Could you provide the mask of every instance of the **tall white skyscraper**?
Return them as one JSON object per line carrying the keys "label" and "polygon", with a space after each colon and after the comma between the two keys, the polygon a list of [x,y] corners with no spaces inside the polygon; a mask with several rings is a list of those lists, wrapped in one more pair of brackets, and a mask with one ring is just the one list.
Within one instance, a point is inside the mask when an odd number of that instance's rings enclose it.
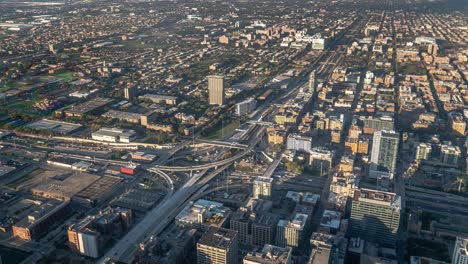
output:
{"label": "tall white skyscraper", "polygon": [[394,171],[395,173],[398,150],[399,138],[399,133],[394,131],[390,131],[382,130],[374,133],[373,139],[373,143],[371,157],[371,170],[376,171],[393,173]]}
{"label": "tall white skyscraper", "polygon": [[208,83],[209,97],[209,101],[210,105],[224,105],[225,94],[224,87],[224,77],[222,76],[218,76],[212,75],[214,76],[208,76]]}
{"label": "tall white skyscraper", "polygon": [[313,71],[309,74],[309,92],[313,93],[314,92],[316,91],[317,83],[316,76],[316,72],[315,70]]}

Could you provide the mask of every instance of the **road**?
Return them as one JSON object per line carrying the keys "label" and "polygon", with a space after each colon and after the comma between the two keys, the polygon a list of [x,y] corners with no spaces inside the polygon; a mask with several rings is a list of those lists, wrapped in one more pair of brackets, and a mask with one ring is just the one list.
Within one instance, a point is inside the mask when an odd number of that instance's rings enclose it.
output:
{"label": "road", "polygon": [[260,127],[254,135],[251,135],[254,141],[250,143],[248,148],[247,148],[233,156],[224,160],[219,161],[201,165],[187,166],[168,166],[158,165],[154,166],[154,169],[165,171],[177,172],[184,171],[195,171],[207,169],[214,168],[228,164],[229,164],[243,157],[253,150],[256,145],[260,142],[266,130],[264,127]]}

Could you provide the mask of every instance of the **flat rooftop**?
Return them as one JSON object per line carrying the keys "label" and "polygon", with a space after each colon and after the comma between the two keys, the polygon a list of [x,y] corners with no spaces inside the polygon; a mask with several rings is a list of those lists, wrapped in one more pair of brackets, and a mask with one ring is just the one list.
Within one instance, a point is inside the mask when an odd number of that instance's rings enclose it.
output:
{"label": "flat rooftop", "polygon": [[75,105],[69,108],[64,112],[71,115],[80,115],[85,114],[99,108],[109,104],[114,100],[111,99],[97,97],[93,99],[88,101],[81,104]]}
{"label": "flat rooftop", "polygon": [[272,183],[273,182],[273,178],[267,177],[259,176],[257,177],[256,177],[255,181],[258,182],[268,183]]}
{"label": "flat rooftop", "polygon": [[71,123],[53,120],[45,119],[41,119],[43,120],[36,121],[26,125],[26,127],[37,130],[49,131],[62,134],[69,134],[73,132],[82,127],[82,125],[78,124]]}
{"label": "flat rooftop", "polygon": [[78,197],[91,200],[98,200],[104,195],[115,188],[123,179],[118,177],[108,176],[101,176],[103,177],[98,177],[98,179],[82,190],[75,195],[75,197]]}
{"label": "flat rooftop", "polygon": [[324,212],[322,216],[320,225],[324,227],[330,227],[328,228],[338,229],[340,225],[341,217],[341,213],[336,211],[328,210],[324,210]]}
{"label": "flat rooftop", "polygon": [[249,254],[243,258],[245,259],[243,260],[253,261],[251,262],[262,264],[286,264],[289,259],[289,257],[291,253],[291,248],[288,247],[284,248],[268,244],[265,244],[265,245],[261,251],[256,253]]}
{"label": "flat rooftop", "polygon": [[99,176],[91,174],[85,173],[76,173],[69,176],[62,180],[57,177],[49,178],[42,183],[37,186],[32,188],[31,191],[33,194],[44,197],[60,199],[69,199],[77,193],[84,189],[100,178]]}
{"label": "flat rooftop", "polygon": [[225,249],[229,248],[235,239],[237,239],[237,232],[232,230],[221,228],[214,227],[210,227],[206,233],[202,236],[198,243],[199,244],[211,247],[225,250]]}
{"label": "flat rooftop", "polygon": [[115,137],[120,136],[126,136],[130,137],[136,134],[136,132],[132,130],[128,129],[110,128],[102,128],[97,131],[92,133],[95,135],[99,135]]}
{"label": "flat rooftop", "polygon": [[49,200],[45,202],[40,204],[36,205],[33,210],[28,216],[23,218],[14,225],[14,226],[22,228],[31,228],[38,223],[69,203],[68,201],[64,202],[56,200]]}
{"label": "flat rooftop", "polygon": [[202,199],[198,199],[195,203],[190,203],[176,216],[176,220],[191,223],[204,224],[199,222],[200,221],[199,214],[203,215],[204,222],[208,222],[216,224],[222,222],[230,212],[230,209],[226,207],[221,203],[211,201]]}

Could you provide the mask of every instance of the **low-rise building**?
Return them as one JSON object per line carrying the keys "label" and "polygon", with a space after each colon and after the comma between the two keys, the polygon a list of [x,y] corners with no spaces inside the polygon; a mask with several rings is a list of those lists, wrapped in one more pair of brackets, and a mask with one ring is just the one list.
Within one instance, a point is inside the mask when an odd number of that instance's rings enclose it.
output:
{"label": "low-rise building", "polygon": [[81,104],[72,106],[64,111],[66,117],[81,117],[84,115],[92,115],[100,113],[107,106],[114,101],[111,99],[97,97],[93,99],[85,102]]}
{"label": "low-rise building", "polygon": [[35,240],[39,238],[45,234],[50,228],[65,220],[65,219],[71,212],[71,207],[68,201],[47,200],[47,201],[38,203],[32,212],[12,226],[13,235],[25,240]]}
{"label": "low-rise building", "polygon": [[211,226],[219,227],[223,227],[229,222],[231,215],[231,210],[220,203],[202,199],[200,199],[195,202],[191,202],[176,216],[175,220],[177,224],[182,227],[186,227],[195,228],[203,230],[207,230]]}
{"label": "low-rise building", "polygon": [[136,138],[136,132],[132,130],[127,129],[111,128],[102,128],[97,131],[92,133],[92,139],[100,141],[111,142],[117,142],[128,143],[135,140]]}
{"label": "low-rise building", "polygon": [[150,94],[147,94],[137,97],[141,100],[145,100],[150,101],[154,103],[164,103],[169,105],[173,105],[177,104],[177,97],[173,96],[162,95]]}

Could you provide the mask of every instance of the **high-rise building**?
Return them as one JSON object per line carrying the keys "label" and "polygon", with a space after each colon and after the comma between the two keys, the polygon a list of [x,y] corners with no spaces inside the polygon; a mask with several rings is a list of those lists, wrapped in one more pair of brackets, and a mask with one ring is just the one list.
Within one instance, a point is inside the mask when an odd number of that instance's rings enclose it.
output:
{"label": "high-rise building", "polygon": [[401,197],[393,193],[367,189],[359,189],[354,191],[354,195],[352,201],[351,218],[350,216],[349,230],[350,236],[359,237],[368,241],[385,245],[394,246],[399,225],[401,205]]}
{"label": "high-rise building", "polygon": [[102,245],[100,235],[97,231],[86,228],[81,229],[74,226],[71,226],[68,230],[68,234],[69,244],[72,250],[76,251],[86,256],[93,258],[98,258],[100,255],[100,250],[102,250]]}
{"label": "high-rise building", "polygon": [[421,143],[417,146],[416,150],[416,154],[415,159],[418,160],[428,160],[431,154],[432,150],[432,148],[430,144],[425,143]]}
{"label": "high-rise building", "polygon": [[397,159],[399,139],[399,133],[392,131],[381,130],[374,133],[373,139],[373,143],[371,157],[371,170],[373,171],[386,172],[391,173],[395,172]]}
{"label": "high-rise building", "polygon": [[452,259],[452,264],[468,264],[468,238],[457,237],[454,248]]}
{"label": "high-rise building", "polygon": [[230,221],[230,229],[238,232],[239,239],[239,243],[256,246],[262,246],[268,243],[272,243],[274,240],[275,230],[277,222],[278,221],[276,215],[271,213],[265,213],[252,211],[247,208],[242,208],[233,215]]}
{"label": "high-rise building", "polygon": [[272,186],[273,178],[258,176],[254,182],[253,187],[253,198],[256,199],[266,199],[266,200],[270,199],[271,195]]}
{"label": "high-rise building", "polygon": [[251,98],[236,104],[236,115],[241,116],[245,115],[252,112],[254,109],[255,111],[257,101],[255,99]]}
{"label": "high-rise building", "polygon": [[309,82],[308,84],[309,92],[313,93],[315,92],[317,87],[316,72],[314,69],[309,75]]}
{"label": "high-rise building", "polygon": [[312,137],[302,136],[298,134],[289,134],[288,138],[287,139],[287,149],[292,150],[308,152],[310,152],[312,145]]}
{"label": "high-rise building", "polygon": [[461,156],[461,151],[459,147],[458,146],[448,145],[442,145],[441,148],[441,152],[440,161],[445,164],[447,165],[456,166],[458,163],[458,161]]}
{"label": "high-rise building", "polygon": [[281,220],[278,222],[276,234],[276,245],[282,247],[291,247],[295,251],[301,248],[304,244],[306,232],[306,223],[308,219],[308,214],[297,213],[293,220]]}
{"label": "high-rise building", "polygon": [[275,230],[278,220],[276,215],[271,213],[267,213],[259,215],[254,215],[254,219],[252,225],[252,244],[255,246],[261,246],[266,244],[273,243],[275,238]]}
{"label": "high-rise building", "polygon": [[225,94],[224,87],[224,77],[222,76],[217,76],[213,75],[207,77],[208,79],[209,101],[210,105],[224,105]]}
{"label": "high-rise building", "polygon": [[238,236],[237,232],[232,230],[221,228],[214,227],[210,227],[206,233],[201,237],[197,244],[197,264],[226,264],[237,263],[238,247]]}
{"label": "high-rise building", "polygon": [[131,100],[137,97],[138,95],[138,90],[136,86],[129,86],[124,88],[124,95],[125,99],[130,100]]}
{"label": "high-rise building", "polygon": [[277,223],[278,221],[276,215],[268,212],[272,206],[272,201],[250,198],[245,205],[239,208],[236,212],[232,214],[230,221],[230,229],[236,231],[238,234],[238,239],[239,243],[257,246],[262,246],[273,242]]}
{"label": "high-rise building", "polygon": [[268,244],[265,244],[262,250],[258,252],[249,253],[245,256],[243,260],[243,264],[291,264],[291,248],[284,248]]}

